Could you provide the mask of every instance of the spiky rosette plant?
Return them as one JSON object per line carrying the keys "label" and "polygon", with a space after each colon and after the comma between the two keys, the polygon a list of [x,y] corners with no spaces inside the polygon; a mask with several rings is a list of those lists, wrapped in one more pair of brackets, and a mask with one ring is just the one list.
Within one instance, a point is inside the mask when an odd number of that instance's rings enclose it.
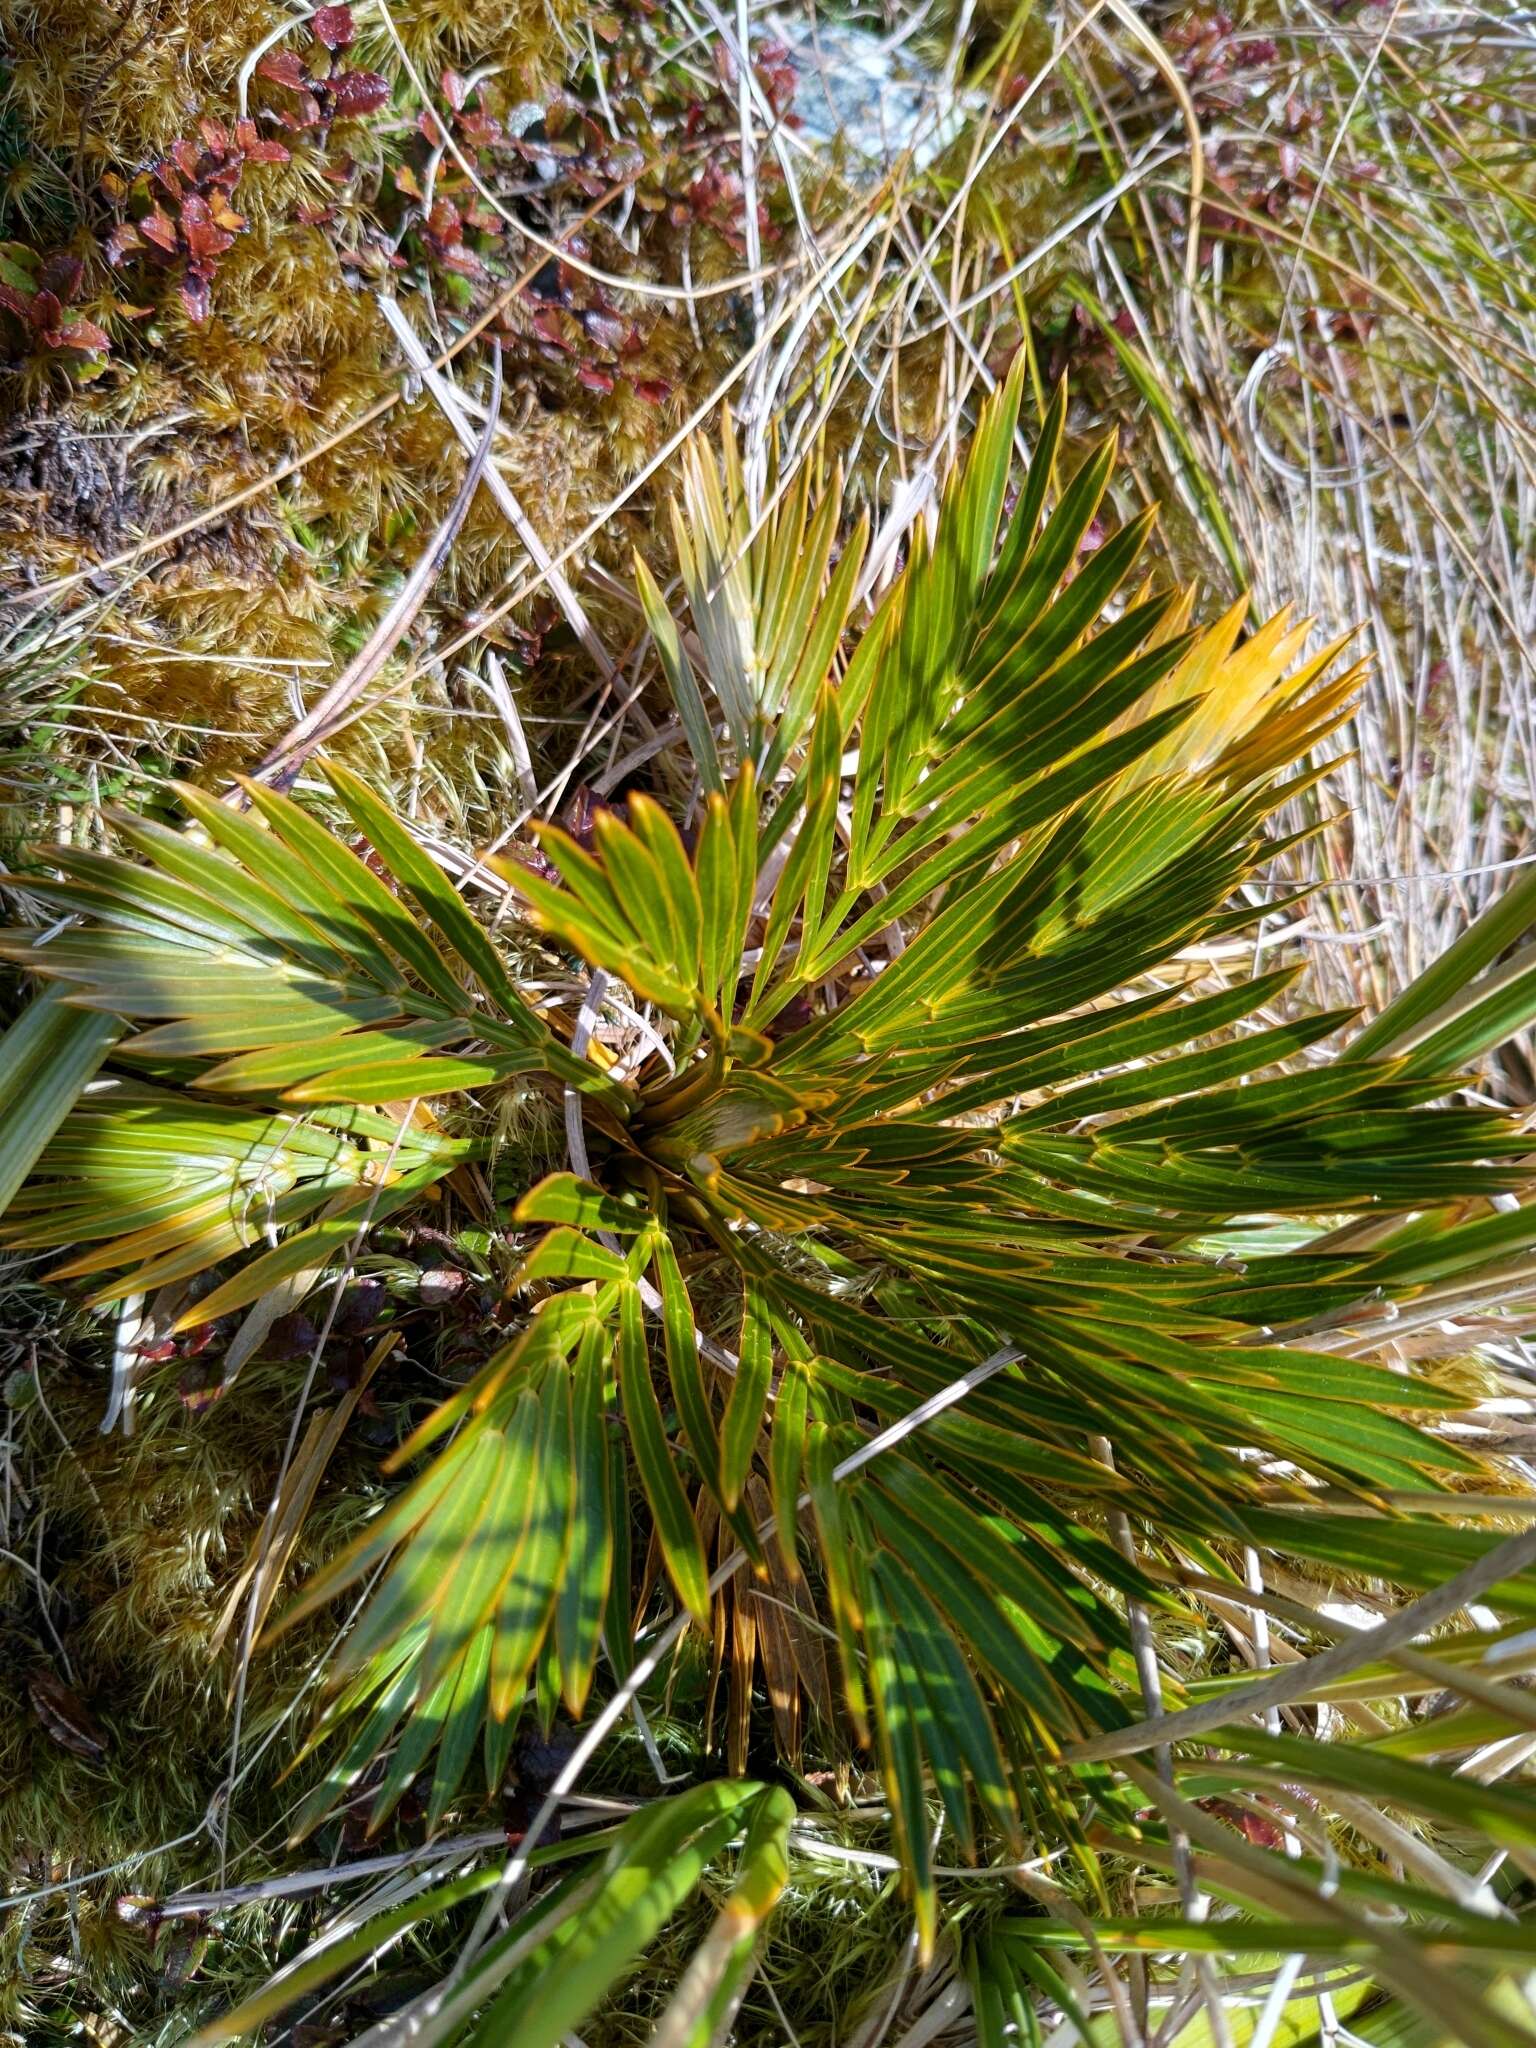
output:
{"label": "spiky rosette plant", "polygon": [[[326,770],[353,844],[259,782],[233,804],[183,789],[189,829],[118,818],[118,854],[50,850],[25,887],[46,927],[7,932],[0,951],[49,986],[13,1032],[3,1157],[13,1246],[73,1248],[58,1277],[92,1276],[101,1304],[216,1279],[180,1311],[184,1327],[297,1299],[385,1217],[463,1180],[500,1093],[539,1087],[564,1104],[571,1162],[516,1201],[523,1326],[389,1461],[414,1475],[287,1614],[368,1590],[328,1672],[331,1767],[298,1832],[363,1788],[372,1827],[424,1776],[430,1830],[458,1808],[475,1758],[494,1790],[524,1715],[589,1721],[556,1798],[683,1634],[698,1628],[732,1672],[740,1727],[762,1656],[782,1745],[795,1746],[802,1694],[826,1757],[873,1751],[921,1952],[954,1947],[984,2040],[1081,2008],[1086,1978],[1050,1951],[1076,1947],[1134,2041],[1112,1955],[1306,1957],[1306,1985],[1360,1964],[1475,2044],[1532,2039],[1478,1995],[1533,1939],[1491,1899],[1373,1859],[1368,1804],[1458,1825],[1528,1863],[1536,1804],[1524,1790],[1452,1779],[1435,1761],[1525,1727],[1532,1542],[1488,1522],[1521,1504],[1488,1477],[1440,1384],[1368,1359],[1397,1303],[1402,1329],[1520,1280],[1536,1233],[1521,1129],[1457,1095],[1468,1066],[1536,1009],[1536,967],[1510,949],[1536,908],[1525,881],[1377,1019],[1281,1009],[1287,970],[1212,980],[1211,948],[1253,928],[1270,818],[1308,779],[1301,762],[1345,715],[1352,686],[1285,621],[1192,629],[1187,597],[1126,591],[1151,515],[1084,552],[1112,465],[1108,447],[1058,488],[1059,395],[1007,518],[1019,374],[986,406],[967,465],[850,651],[850,623],[869,571],[862,527],[835,556],[839,498],[767,475],[760,513],[727,438],[724,471],[696,452],[678,537],[691,634],[642,571],[641,596],[698,776],[681,821],[644,793],[596,816],[591,847],[545,826],[535,856],[488,859],[551,948],[592,970],[579,1023],[528,1000],[509,954],[396,816],[345,769]],[[479,1892],[490,1902],[454,1976],[365,2038],[555,2044],[634,1960],[707,1865],[746,1833],[736,1887],[685,1975],[658,2039],[705,2043],[728,2026],[798,1825],[785,1792],[714,1786],[665,1796],[503,1932],[493,1911],[549,1847],[400,1906],[399,1926]],[[1328,1619],[1263,1579],[1270,1559],[1422,1595],[1368,1646],[1342,1644],[1248,1690],[1219,1675],[1182,1685],[1156,1643],[1192,1606]],[[946,1908],[944,1843],[984,1865],[1063,1857],[1077,1887],[1030,1917]],[[389,1931],[372,1921],[230,2019],[236,2033],[348,1965]],[[1385,1686],[1464,1699],[1427,1734],[1356,1710]],[[1508,1664],[1473,1671],[1492,1639],[1475,1629],[1410,1647],[1477,1598],[1509,1620]],[[1350,1740],[1304,1741],[1275,1711],[1339,1701]],[[1177,1912],[1139,1920],[1116,1909],[1166,1877]],[[626,1037],[591,1030],[622,984]],[[1363,1833],[1353,1861],[1326,1834],[1341,1812]]]}

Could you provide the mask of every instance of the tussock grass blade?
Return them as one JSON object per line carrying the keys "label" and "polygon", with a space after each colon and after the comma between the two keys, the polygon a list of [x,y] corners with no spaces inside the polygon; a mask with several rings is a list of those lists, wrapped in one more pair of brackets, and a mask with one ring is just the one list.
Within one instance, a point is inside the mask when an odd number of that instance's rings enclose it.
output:
{"label": "tussock grass blade", "polygon": [[192,2037],[188,2048],[215,2048],[252,2037],[290,2007],[364,1960],[384,1954],[398,1937],[492,1888],[498,1872],[488,1869],[457,1876],[393,1908],[368,1916],[359,1928],[312,1949],[279,1972],[261,1990],[242,2000],[226,2015],[205,2025]]}
{"label": "tussock grass blade", "polygon": [[[378,1221],[406,1205],[451,1170],[453,1161],[446,1160],[402,1172],[392,1184],[382,1187],[360,1187],[340,1199],[337,1213],[288,1237],[181,1314],[176,1329],[193,1328],[247,1306],[280,1281],[346,1247],[368,1223]],[[125,1290],[120,1283],[98,1298],[111,1299]]]}
{"label": "tussock grass blade", "polygon": [[750,1809],[738,1858],[736,1877],[716,1919],[695,1952],[651,2036],[649,2048],[710,2048],[730,2021],[755,1967],[757,1935],[787,1885],[789,1829],[796,1815],[793,1801],[780,1788],[764,1788]]}
{"label": "tussock grass blade", "polygon": [[635,580],[647,626],[651,633],[693,757],[708,789],[717,792],[724,788],[715,738],[692,665],[682,643],[681,636],[652,573],[638,553],[634,557]]}
{"label": "tussock grass blade", "polygon": [[852,1535],[833,1473],[838,1458],[835,1443],[825,1424],[813,1423],[808,1432],[806,1456],[807,1483],[817,1524],[820,1553],[826,1571],[830,1605],[837,1638],[845,1702],[857,1739],[869,1743],[869,1709],[861,1646],[862,1608],[859,1582],[852,1568]]}
{"label": "tussock grass blade", "polygon": [[428,1802],[427,1825],[429,1833],[436,1833],[458,1794],[485,1720],[486,1691],[495,1625],[488,1623],[479,1630],[458,1664],[440,1743]]}
{"label": "tussock grass blade", "polygon": [[421,910],[434,923],[453,954],[466,963],[489,995],[501,1005],[501,1020],[514,1028],[523,1027],[531,1039],[543,1032],[527,1009],[490,938],[470,913],[451,881],[394,816],[350,770],[334,760],[324,763],[325,774],[353,820]]}
{"label": "tussock grass blade", "polygon": [[1536,869],[1527,870],[1423,973],[1356,1036],[1351,1050],[1356,1059],[1415,1048],[1443,1006],[1458,1001],[1469,984],[1536,924]]}
{"label": "tussock grass blade", "polygon": [[383,949],[387,963],[392,955],[418,976],[429,990],[458,1014],[468,1006],[469,994],[432,941],[393,894],[365,864],[291,800],[246,779],[241,786],[275,835],[308,866],[329,902],[349,924],[362,928],[372,943],[370,950]]}
{"label": "tussock grass blade", "polygon": [[[867,1655],[866,1670],[883,1780],[916,1918],[919,1958],[929,1957],[937,1931],[937,1894],[933,1874],[922,1737],[928,1718],[927,1702],[915,1673],[909,1675],[900,1655],[900,1641],[876,1579],[861,1554],[855,1552],[854,1571],[860,1583],[863,1638]],[[940,1735],[940,1750],[949,1750],[949,1730]]]}
{"label": "tussock grass blade", "polygon": [[739,1503],[762,1433],[772,1375],[772,1329],[761,1293],[750,1285],[744,1291],[737,1371],[731,1386],[722,1427],[720,1493],[723,1506],[732,1510]]}
{"label": "tussock grass blade", "polygon": [[521,1265],[511,1283],[515,1290],[552,1279],[594,1280],[604,1282],[615,1282],[623,1278],[626,1269],[624,1260],[578,1230],[561,1225],[548,1231]]}
{"label": "tussock grass blade", "polygon": [[813,1370],[810,1360],[792,1356],[786,1360],[775,1404],[769,1450],[770,1485],[775,1517],[775,1534],[779,1552],[791,1582],[804,1577],[799,1555],[799,1500]]}
{"label": "tussock grass blade", "polygon": [[676,1468],[654,1388],[638,1289],[626,1283],[619,1294],[618,1380],[636,1470],[655,1519],[657,1534],[669,1574],[681,1600],[702,1628],[709,1622],[708,1570],[699,1531]]}
{"label": "tussock grass blade", "polygon": [[623,1200],[570,1173],[558,1172],[546,1176],[518,1200],[513,1216],[517,1222],[568,1226],[584,1233],[607,1231],[617,1235],[632,1236],[646,1228],[648,1213],[638,1204]]}
{"label": "tussock grass blade", "polygon": [[614,1536],[611,1525],[605,1442],[611,1338],[603,1327],[595,1324],[584,1334],[577,1352],[570,1389],[571,1417],[570,1453],[572,1477],[570,1540],[556,1602],[556,1638],[563,1698],[569,1713],[580,1716],[592,1681],[613,1574]]}
{"label": "tussock grass blade", "polygon": [[444,2008],[417,2030],[424,2047],[454,2035],[473,2011],[484,2008],[463,2039],[485,2048],[555,2048],[624,1977],[741,1827],[763,1790],[756,1785],[716,1783],[659,1801],[618,1828],[597,1870],[580,1879],[579,1910],[571,1910],[569,1893],[544,1914],[545,1933],[536,1919],[526,1931],[517,1927],[478,1959]]}
{"label": "tussock grass blade", "polygon": [[663,1335],[669,1382],[694,1462],[708,1489],[719,1497],[721,1451],[710,1388],[699,1353],[692,1305],[669,1237],[658,1231],[653,1234],[653,1265],[662,1306]]}
{"label": "tussock grass blade", "polygon": [[702,911],[699,890],[679,833],[665,812],[642,792],[634,792],[628,800],[628,814],[635,839],[646,849],[653,863],[672,941],[674,961],[681,977],[691,982],[697,979],[701,965]]}
{"label": "tussock grass blade", "polygon": [[35,996],[0,1040],[0,1211],[5,1211],[86,1085],[97,1072],[124,1028],[115,1018],[67,1007],[62,989],[55,985]]}
{"label": "tussock grass blade", "polygon": [[568,1547],[574,1491],[571,1440],[570,1390],[566,1375],[556,1368],[546,1372],[537,1397],[530,1389],[522,1401],[537,1400],[537,1412],[529,1417],[538,1430],[535,1462],[525,1484],[526,1519],[516,1552],[500,1584],[493,1629],[489,1691],[489,1712],[497,1724],[510,1725],[553,1615]]}

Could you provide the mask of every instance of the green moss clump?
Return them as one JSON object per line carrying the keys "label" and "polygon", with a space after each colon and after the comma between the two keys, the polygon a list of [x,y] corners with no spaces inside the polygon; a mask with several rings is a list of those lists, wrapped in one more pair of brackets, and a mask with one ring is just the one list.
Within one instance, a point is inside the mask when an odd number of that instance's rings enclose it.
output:
{"label": "green moss clump", "polygon": [[[335,675],[424,549],[457,490],[466,458],[434,402],[402,388],[403,361],[375,295],[396,292],[433,355],[488,318],[506,373],[497,461],[545,544],[557,551],[597,523],[591,550],[617,570],[651,534],[649,502],[603,524],[602,510],[717,380],[740,346],[740,307],[729,292],[683,304],[622,289],[690,276],[702,287],[742,267],[739,204],[710,169],[733,135],[733,100],[675,65],[644,9],[605,20],[594,43],[569,8],[539,0],[436,0],[391,14],[399,42],[363,11],[334,52],[270,0],[161,0],[150,23],[123,23],[91,6],[0,4],[2,154],[40,164],[57,204],[11,207],[8,245],[24,280],[52,259],[70,266],[70,317],[99,326],[109,348],[50,345],[14,311],[0,311],[0,521],[31,585],[63,584],[56,597],[79,617],[80,727],[65,756],[213,774],[251,763]],[[503,514],[482,491],[416,630],[418,646],[460,638],[466,617],[503,599],[529,562]],[[372,740],[402,775],[413,765],[398,714],[441,708],[455,671],[428,663],[385,695]],[[514,606],[502,644],[543,646],[559,617],[541,591]],[[545,682],[561,709],[598,679],[589,663],[565,661],[555,632]],[[452,371],[473,404],[485,395],[484,343],[472,343]],[[354,114],[326,81],[341,74],[378,81]],[[634,634],[633,615],[596,612],[618,653]],[[171,547],[139,545],[186,523],[193,530]]]}

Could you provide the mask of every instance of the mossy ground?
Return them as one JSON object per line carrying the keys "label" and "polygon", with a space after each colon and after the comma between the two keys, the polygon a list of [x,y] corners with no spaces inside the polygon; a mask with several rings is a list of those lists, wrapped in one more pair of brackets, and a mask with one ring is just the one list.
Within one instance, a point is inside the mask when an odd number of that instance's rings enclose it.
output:
{"label": "mossy ground", "polygon": [[[0,312],[0,544],[20,567],[1,619],[17,739],[4,758],[5,859],[32,833],[99,838],[102,800],[153,801],[167,771],[214,782],[253,762],[361,646],[450,506],[466,459],[438,408],[407,382],[375,294],[394,289],[433,352],[496,304],[505,378],[498,460],[533,525],[555,553],[595,525],[579,563],[626,583],[635,546],[666,571],[665,473],[604,516],[751,342],[751,290],[713,290],[748,267],[735,157],[735,95],[682,23],[636,2],[598,20],[557,0],[428,0],[358,13],[351,62],[391,78],[390,102],[366,115],[294,130],[292,89],[246,76],[250,114],[289,160],[247,165],[231,197],[243,223],[216,261],[206,318],[184,302],[185,260],[108,262],[113,225],[143,216],[157,163],[208,119],[233,127],[249,58],[267,40],[323,69],[305,30],[269,0],[159,0],[119,11],[71,0],[0,0],[0,239],[23,275],[59,253],[81,266],[72,313],[103,326],[107,353],[55,349]],[[239,1788],[227,1800],[234,1649],[211,1640],[280,1473],[307,1351],[294,1333],[212,1400],[203,1363],[182,1355],[148,1371],[133,1437],[102,1436],[112,1333],[26,1272],[0,1282],[7,1397],[0,1601],[0,1850],[9,1892],[45,1894],[0,1920],[0,2024],[16,2042],[171,2040],[231,1987],[257,1981],[313,1924],[312,1904],[228,1914],[205,1950],[123,1920],[116,1900],[227,1878],[243,1884],[290,1865],[285,1823],[307,1780],[282,1776],[307,1725],[299,1694],[322,1639],[302,1633],[250,1666]],[[961,417],[977,371],[1028,344],[1044,387],[1070,372],[1077,440],[1117,419],[1137,494],[1165,499],[1164,570],[1231,585],[1231,541],[1278,601],[1303,580],[1290,486],[1254,458],[1239,389],[1271,332],[1353,57],[1302,62],[1304,88],[1253,56],[1263,8],[1224,58],[1196,10],[1149,11],[1219,141],[1198,292],[1223,341],[1196,362],[1174,313],[1186,195],[1134,189],[969,316],[945,319],[1119,178],[1172,105],[1136,51],[1082,49],[1008,146],[977,168],[978,143],[1050,59],[1048,23],[984,7],[962,55],[982,112],[888,207],[893,255],[868,290],[859,382],[823,308],[805,345],[835,393],[828,441],[879,513]],[[1350,422],[1390,455],[1368,517],[1340,490],[1310,597],[1337,625],[1367,609],[1393,654],[1360,774],[1366,805],[1324,845],[1365,874],[1518,854],[1531,784],[1503,619],[1526,583],[1508,547],[1484,546],[1490,504],[1530,487],[1519,304],[1497,305],[1481,363],[1381,223],[1443,140],[1383,90],[1357,116],[1344,155],[1377,175],[1329,185],[1318,280],[1303,279],[1292,360],[1267,391],[1270,437],[1305,469],[1318,399],[1345,460]],[[459,846],[492,836],[523,806],[516,766],[486,681],[487,645],[508,664],[537,781],[557,775],[607,687],[546,589],[523,595],[487,634],[475,630],[524,580],[526,552],[482,491],[414,629],[338,749]],[[300,1570],[341,1543],[373,1497],[381,1448],[477,1356],[499,1266],[474,1247],[398,1247],[381,1316],[407,1322],[409,1339],[342,1442],[306,1525]],[[886,1874],[834,1861],[786,1897],[740,2021],[744,2041],[785,2038],[770,1986],[806,2046],[850,2038],[899,1964],[909,1923]],[[1490,169],[1437,185],[1438,272],[1497,301],[1499,234],[1526,235],[1528,169],[1502,153],[1520,119],[1493,77],[1445,113],[1470,164],[1477,120]],[[1416,947],[1400,898],[1360,893],[1336,909],[1346,931],[1392,918],[1384,952],[1320,953],[1317,973],[1380,993]],[[703,1901],[590,2041],[639,2043],[708,1907]],[[705,1763],[686,1727],[709,1682],[701,1651],[649,1703],[679,1765]],[[67,1687],[105,1738],[100,1755],[66,1748],[33,1697],[38,1672]],[[867,187],[831,168],[800,172],[815,227],[831,236]],[[760,238],[766,263],[798,246],[790,192],[766,153]],[[581,595],[616,660],[639,644],[635,610],[590,574]],[[550,1156],[556,1135],[533,1117],[509,1130],[498,1181],[515,1190]],[[409,1286],[436,1259],[470,1274],[458,1318],[423,1314]],[[532,238],[564,234],[600,199],[580,259],[620,284],[560,270]],[[963,187],[968,199],[931,291],[914,256]],[[641,1793],[648,1765],[631,1737],[595,1787]],[[368,1994],[376,2010],[435,1959],[403,1949]],[[438,141],[458,97],[454,142],[513,218],[498,217]],[[1404,765],[1419,761],[1442,813],[1416,814]],[[1435,918],[1465,914],[1482,883],[1422,905]],[[622,290],[683,275],[700,290],[660,298]],[[401,60],[401,47],[434,100],[436,131]],[[1372,544],[1386,561],[1377,581],[1351,567]],[[768,1752],[771,1710],[758,1696],[752,1726]],[[408,1811],[382,1846],[411,1840]],[[942,65],[944,21],[925,40]]]}

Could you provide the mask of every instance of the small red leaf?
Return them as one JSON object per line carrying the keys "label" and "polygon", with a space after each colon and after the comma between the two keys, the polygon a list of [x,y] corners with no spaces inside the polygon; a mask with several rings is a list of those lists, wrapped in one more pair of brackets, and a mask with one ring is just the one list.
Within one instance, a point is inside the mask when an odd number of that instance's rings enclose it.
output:
{"label": "small red leaf", "polygon": [[611,393],[615,385],[615,378],[612,373],[594,364],[582,363],[577,366],[577,377],[579,382],[588,389],[604,395]]}
{"label": "small red leaf", "polygon": [[456,113],[463,109],[468,88],[466,80],[457,72],[451,68],[444,68],[440,75],[440,87],[447,102]]}
{"label": "small red leaf", "polygon": [[244,117],[236,125],[236,146],[242,153],[247,162],[277,164],[291,162],[291,152],[278,141],[260,136],[253,120]]}
{"label": "small red leaf", "polygon": [[624,345],[629,332],[629,324],[619,317],[593,309],[581,315],[588,336],[602,348],[617,353]]}
{"label": "small red leaf", "polygon": [[50,346],[71,348],[90,353],[105,353],[110,347],[110,338],[100,326],[84,318],[78,318],[55,330],[47,337]]}
{"label": "small red leaf", "polygon": [[505,138],[501,123],[486,113],[476,110],[461,115],[459,122],[459,131],[463,140],[477,149],[494,147]]}
{"label": "small red leaf", "polygon": [[114,266],[121,264],[128,252],[143,247],[143,238],[136,226],[130,222],[122,222],[113,228],[106,237],[104,248],[108,262]]}
{"label": "small red leaf", "polygon": [[343,117],[355,117],[377,110],[389,101],[392,89],[388,80],[376,73],[365,71],[350,71],[338,74],[329,82],[337,115]]}
{"label": "small red leaf", "polygon": [[50,290],[42,289],[35,293],[31,300],[28,314],[32,327],[40,336],[56,329],[62,317],[63,308],[58,296]]}
{"label": "small red leaf", "polygon": [[189,318],[196,324],[201,324],[207,320],[211,311],[211,293],[208,278],[190,273],[180,283],[179,292]]}
{"label": "small red leaf", "polygon": [[176,226],[160,206],[156,205],[137,224],[138,233],[141,237],[167,253],[175,253],[178,246]]}
{"label": "small red leaf", "polygon": [[24,321],[30,327],[33,323],[33,312],[34,296],[0,280],[0,307]]}
{"label": "small red leaf", "polygon": [[194,1915],[173,1919],[158,1933],[156,1951],[161,1984],[169,1990],[178,1990],[195,1978],[210,1944],[208,1923],[203,1915]]}
{"label": "small red leaf", "polygon": [[226,154],[230,146],[229,134],[223,123],[212,117],[205,117],[199,121],[199,131],[208,150],[218,155]]}
{"label": "small red leaf", "polygon": [[191,193],[183,200],[181,212],[181,227],[188,251],[195,258],[207,258],[221,254],[232,246],[233,236],[215,223],[209,202],[199,194]]}
{"label": "small red leaf", "polygon": [[469,247],[461,245],[449,246],[441,251],[439,259],[444,269],[467,278],[478,279],[486,275],[485,267],[480,258]]}
{"label": "small red leaf", "polygon": [[520,140],[516,145],[519,153],[538,168],[549,167],[547,175],[556,175],[562,165],[571,164],[582,155],[581,143],[553,137]]}
{"label": "small red leaf", "polygon": [[283,126],[292,130],[303,130],[320,125],[322,118],[320,104],[314,92],[302,89],[298,95],[298,111],[294,114],[280,113],[277,117]]}
{"label": "small red leaf", "polygon": [[196,182],[199,175],[199,152],[191,142],[183,138],[179,138],[171,144],[170,154],[178,169],[189,182]]}
{"label": "small red leaf", "polygon": [[256,65],[256,75],[271,82],[296,90],[303,90],[310,80],[298,56],[292,50],[278,49],[266,53]]}
{"label": "small red leaf", "polygon": [[355,38],[355,27],[350,5],[325,5],[314,14],[310,25],[315,38],[330,50],[335,51],[348,48]]}
{"label": "small red leaf", "polygon": [[81,1757],[99,1759],[107,1753],[108,1738],[79,1697],[48,1669],[40,1668],[29,1676],[27,1691],[34,1714],[51,1739],[61,1748]]}
{"label": "small red leaf", "polygon": [[635,383],[635,392],[644,402],[654,405],[660,405],[669,398],[672,388],[671,384],[663,380],[640,380]]}
{"label": "small red leaf", "polygon": [[644,152],[635,142],[621,141],[609,145],[603,153],[601,160],[602,168],[610,178],[627,179],[634,177],[643,169],[646,161]]}
{"label": "small red leaf", "polygon": [[580,349],[584,338],[582,329],[574,317],[558,306],[541,307],[534,315],[531,324],[534,332],[540,340],[564,353],[574,353]]}
{"label": "small red leaf", "polygon": [[52,291],[65,304],[74,300],[79,294],[84,268],[82,260],[66,251],[55,251],[45,259],[39,273],[39,284],[42,289]]}
{"label": "small red leaf", "polygon": [[426,222],[429,232],[438,240],[445,243],[454,243],[462,240],[462,225],[456,205],[451,198],[440,194],[434,201]]}

